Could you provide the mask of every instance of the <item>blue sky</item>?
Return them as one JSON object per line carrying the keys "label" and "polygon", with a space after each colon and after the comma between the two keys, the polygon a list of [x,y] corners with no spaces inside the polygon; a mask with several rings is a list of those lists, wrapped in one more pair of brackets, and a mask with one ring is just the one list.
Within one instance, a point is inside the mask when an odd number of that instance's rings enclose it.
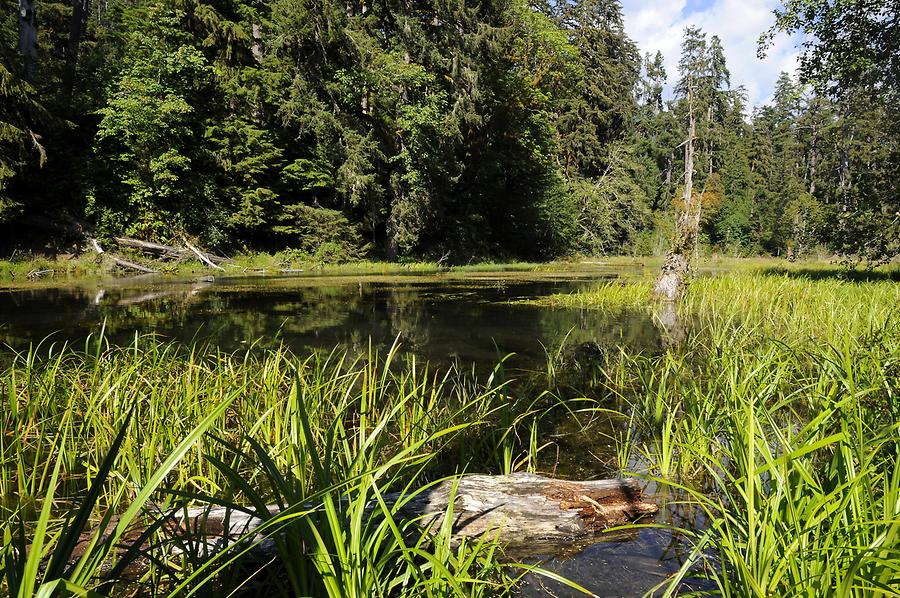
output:
{"label": "blue sky", "polygon": [[678,78],[677,66],[682,32],[686,26],[697,25],[710,35],[716,34],[721,38],[732,79],[732,86],[744,85],[747,89],[751,105],[766,103],[771,99],[773,86],[781,71],[795,72],[797,61],[796,41],[782,35],[777,37],[765,60],[758,60],[756,52],[758,36],[769,29],[774,20],[773,11],[780,6],[780,0],[622,0],[626,31],[638,45],[642,53],[663,51],[670,84]]}

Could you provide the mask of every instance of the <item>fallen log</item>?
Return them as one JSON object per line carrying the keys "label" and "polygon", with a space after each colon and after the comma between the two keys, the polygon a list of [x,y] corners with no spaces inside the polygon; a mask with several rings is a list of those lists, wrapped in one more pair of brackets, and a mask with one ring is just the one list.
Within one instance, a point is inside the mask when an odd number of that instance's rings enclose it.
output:
{"label": "fallen log", "polygon": [[26,276],[29,280],[35,280],[40,278],[47,274],[54,273],[56,272],[52,269],[46,269],[42,270],[33,270],[29,272]]}
{"label": "fallen log", "polygon": [[[609,528],[635,522],[658,511],[657,505],[643,497],[639,484],[632,480],[562,481],[525,473],[500,476],[468,475],[446,480],[416,492],[414,496],[391,493],[383,495],[386,505],[397,508],[400,518],[414,521],[429,534],[441,529],[448,512],[452,513],[451,531],[453,542],[487,536],[517,554],[543,553],[600,538],[596,534]],[[249,556],[267,561],[277,556],[274,540],[259,532],[260,527],[282,515],[278,506],[268,506],[266,515],[258,512],[254,514],[228,507],[211,506],[178,510],[158,516],[167,519],[161,529],[166,537],[170,552],[189,552],[207,558],[240,540],[256,542]],[[283,523],[296,522],[297,509],[285,514]],[[381,511],[374,502],[368,507],[370,516],[381,517]],[[86,547],[92,536],[84,534],[78,546]],[[130,538],[140,537],[142,529],[129,531]],[[267,534],[271,535],[280,525],[269,525]],[[316,510],[315,505],[304,505],[298,510]],[[130,547],[123,546],[119,556]]]}
{"label": "fallen log", "polygon": [[86,237],[87,241],[98,255],[105,256],[111,260],[116,265],[128,269],[130,269],[148,274],[159,274],[157,270],[130,261],[105,251],[96,239],[92,237]]}
{"label": "fallen log", "polygon": [[[115,237],[114,240],[118,245],[153,253],[168,257],[177,258],[195,255],[191,250],[179,247],[159,244],[126,237]],[[229,258],[207,253],[202,253],[205,257],[215,264],[230,263],[234,261]]]}
{"label": "fallen log", "polygon": [[158,274],[159,271],[119,257],[111,254],[107,254],[114,264],[123,268],[130,269],[148,274]]}
{"label": "fallen log", "polygon": [[657,511],[657,505],[643,498],[640,486],[636,480],[563,481],[526,473],[518,473],[504,476],[470,475],[460,477],[454,489],[454,480],[446,480],[433,488],[418,495],[403,506],[404,512],[422,518],[422,524],[440,525],[453,500],[453,535],[457,538],[475,538],[491,532],[497,532],[502,543],[508,546],[561,543],[565,544],[611,527],[628,524]]}
{"label": "fallen log", "polygon": [[[401,515],[417,521],[422,528],[437,530],[442,525],[452,499],[452,533],[455,540],[478,538],[486,534],[497,534],[501,543],[507,546],[522,546],[566,544],[612,527],[631,523],[658,510],[657,505],[643,498],[639,484],[634,480],[563,481],[526,473],[517,473],[503,476],[467,475],[454,480],[449,479],[416,494],[411,499],[390,493],[385,495],[386,505],[393,506],[402,498]],[[175,530],[190,531],[195,536],[200,532],[223,537],[227,534],[232,539],[252,533],[265,522],[264,518],[222,507],[193,509],[174,517]],[[279,512],[277,507],[269,506],[269,514],[275,516]]]}
{"label": "fallen log", "polygon": [[182,237],[182,241],[187,248],[203,263],[210,268],[219,270],[224,272],[224,268],[213,263],[205,254],[195,247],[188,242],[186,238]]}
{"label": "fallen log", "polygon": [[152,243],[148,241],[142,241],[139,239],[133,239],[129,237],[113,237],[113,241],[120,245],[134,249],[139,249],[143,251],[151,251],[157,253],[170,253],[174,256],[185,254],[185,250],[169,245],[161,245],[158,243]]}

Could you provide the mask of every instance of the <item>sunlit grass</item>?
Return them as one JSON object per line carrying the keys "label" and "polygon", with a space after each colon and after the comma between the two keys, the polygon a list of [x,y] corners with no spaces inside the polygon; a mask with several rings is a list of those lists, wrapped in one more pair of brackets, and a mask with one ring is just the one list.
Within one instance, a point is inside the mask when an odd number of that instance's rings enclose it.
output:
{"label": "sunlit grass", "polygon": [[[65,587],[78,593],[104,586],[103,566],[118,537],[137,519],[182,503],[233,504],[235,509],[249,509],[267,521],[262,532],[275,540],[281,563],[249,578],[234,578],[231,572],[251,537],[209,561],[166,551],[170,543],[160,544],[145,578],[164,594],[234,590],[243,584],[267,594],[350,596],[395,595],[479,595],[505,593],[526,569],[501,565],[495,541],[452,543],[449,527],[427,535],[396,508],[442,475],[474,471],[502,472],[535,463],[528,434],[553,396],[517,397],[497,372],[481,382],[470,372],[451,369],[438,372],[410,357],[402,359],[397,350],[350,359],[341,353],[318,353],[302,358],[284,349],[224,353],[210,347],[180,345],[139,337],[128,347],[109,347],[101,335],[79,348],[47,344],[13,355],[0,376],[5,405],[0,414],[0,534],[4,539],[2,588],[24,597]],[[72,543],[88,520],[94,524],[93,548],[79,559],[70,558]],[[114,513],[126,512],[113,535],[105,539],[98,533]],[[113,575],[115,592],[131,593],[137,588]],[[388,491],[401,495],[392,506],[382,501]],[[265,506],[279,504],[283,512],[272,516]]]}
{"label": "sunlit grass", "polygon": [[[634,354],[623,348],[609,354],[603,364],[597,409],[607,411],[612,396],[629,428],[613,439],[621,465],[645,475],[693,504],[702,525],[684,530],[695,548],[680,572],[660,585],[659,591],[677,595],[682,580],[693,575],[708,578],[718,594],[729,596],[838,595],[855,596],[898,595],[900,546],[900,286],[889,271],[859,282],[822,270],[732,272],[695,280],[677,309],[685,335],[656,354]],[[605,287],[576,298],[560,299],[603,309],[653,309],[645,297],[643,306],[634,298],[649,290],[644,282],[627,291]]]}
{"label": "sunlit grass", "polygon": [[[895,270],[886,270],[870,275],[871,280],[849,280],[841,270],[821,267],[817,269],[754,268],[736,272],[728,271],[713,275],[700,275],[692,281],[687,293],[677,309],[683,324],[698,330],[713,325],[745,323],[755,334],[775,338],[791,337],[800,340],[829,340],[849,331],[857,334],[879,329],[883,323],[900,314],[900,285],[894,281]],[[609,311],[645,310],[652,315],[656,307],[650,300],[651,278],[641,280],[605,283],[592,290],[574,293],[554,295],[536,302],[551,307],[598,309]]]}

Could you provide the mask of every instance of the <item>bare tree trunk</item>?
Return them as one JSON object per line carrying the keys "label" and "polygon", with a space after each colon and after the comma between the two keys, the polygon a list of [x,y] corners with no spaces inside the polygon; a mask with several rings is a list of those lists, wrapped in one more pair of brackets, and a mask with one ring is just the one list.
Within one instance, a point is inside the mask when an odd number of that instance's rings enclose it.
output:
{"label": "bare tree trunk", "polygon": [[699,233],[700,201],[694,202],[693,191],[694,145],[696,126],[693,110],[693,96],[692,89],[688,90],[688,108],[689,112],[688,133],[685,145],[685,167],[683,200],[684,208],[677,218],[674,238],[653,287],[652,295],[655,300],[676,301],[682,296],[686,283],[685,279],[689,270],[690,258],[696,249]]}
{"label": "bare tree trunk", "polygon": [[70,22],[70,31],[67,50],[66,61],[66,69],[64,75],[64,90],[68,97],[70,103],[74,91],[80,42],[87,25],[87,19],[90,13],[90,0],[72,0],[72,14]]}
{"label": "bare tree trunk", "polygon": [[817,171],[818,155],[818,132],[815,128],[813,131],[813,138],[810,155],[809,176],[810,178],[808,191],[810,195],[814,195],[816,190],[816,182],[815,180]]}
{"label": "bare tree trunk", "polygon": [[19,39],[19,49],[22,57],[23,65],[23,78],[27,81],[33,81],[36,73],[37,63],[37,26],[35,6],[34,0],[19,0],[18,9]]}
{"label": "bare tree trunk", "polygon": [[853,140],[853,134],[850,128],[846,123],[841,130],[841,138],[842,146],[840,152],[839,179],[839,190],[846,191],[850,188],[851,184],[850,153],[850,146]]}
{"label": "bare tree trunk", "polygon": [[670,152],[669,156],[667,157],[665,173],[665,183],[667,191],[671,187],[672,177],[672,173],[674,158],[673,152]]}
{"label": "bare tree trunk", "polygon": [[711,104],[707,111],[706,136],[707,138],[706,145],[708,157],[708,175],[713,175],[713,152],[712,141],[710,133],[712,125],[712,113],[713,109]]}

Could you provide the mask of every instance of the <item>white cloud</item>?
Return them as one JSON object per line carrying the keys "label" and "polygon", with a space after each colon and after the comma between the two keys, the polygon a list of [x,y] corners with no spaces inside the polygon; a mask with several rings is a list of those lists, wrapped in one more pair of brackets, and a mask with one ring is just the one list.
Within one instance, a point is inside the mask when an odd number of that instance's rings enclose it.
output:
{"label": "white cloud", "polygon": [[766,103],[771,99],[773,87],[781,71],[793,73],[796,68],[798,54],[793,40],[784,35],[777,36],[765,59],[761,60],[757,58],[757,42],[760,34],[768,30],[774,20],[773,10],[780,6],[779,0],[708,0],[692,3],[690,8],[686,0],[622,0],[626,32],[638,45],[641,53],[661,51],[665,58],[670,90],[678,75],[677,66],[683,29],[688,26],[698,26],[710,36],[718,34],[724,48],[733,88],[743,84],[747,89],[751,106]]}

